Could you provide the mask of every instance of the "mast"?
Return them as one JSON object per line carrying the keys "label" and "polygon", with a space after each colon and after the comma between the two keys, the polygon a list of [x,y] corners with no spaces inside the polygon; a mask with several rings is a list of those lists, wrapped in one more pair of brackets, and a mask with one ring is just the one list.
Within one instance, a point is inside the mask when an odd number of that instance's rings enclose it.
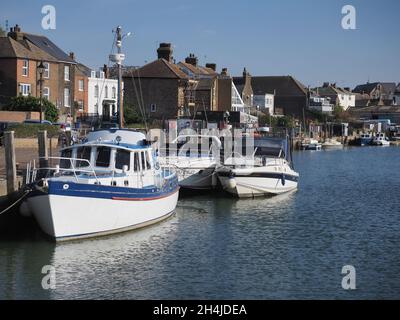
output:
{"label": "mast", "polygon": [[[123,104],[121,103],[122,99],[122,63],[124,59],[125,61],[125,54],[121,53],[123,35],[122,34],[122,28],[123,27],[119,26],[116,29],[116,42],[115,44],[117,48],[117,53],[115,54],[111,54],[109,57],[111,61],[116,63],[118,68],[118,83],[117,90],[118,94],[117,103],[117,112],[118,124],[119,128],[123,128]],[[126,34],[129,35],[130,33]]]}

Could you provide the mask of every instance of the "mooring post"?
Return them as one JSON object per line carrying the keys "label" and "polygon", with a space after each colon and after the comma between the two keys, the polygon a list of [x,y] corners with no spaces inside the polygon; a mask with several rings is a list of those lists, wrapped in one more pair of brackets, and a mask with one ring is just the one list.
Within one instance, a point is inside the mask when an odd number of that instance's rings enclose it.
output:
{"label": "mooring post", "polygon": [[43,131],[38,131],[38,144],[39,160],[39,164],[40,168],[43,168],[48,166],[48,146],[47,131],[45,130]]}
{"label": "mooring post", "polygon": [[15,148],[14,141],[14,130],[9,132],[5,132],[4,135],[5,159],[6,167],[7,193],[10,194],[18,190],[17,176],[16,165]]}

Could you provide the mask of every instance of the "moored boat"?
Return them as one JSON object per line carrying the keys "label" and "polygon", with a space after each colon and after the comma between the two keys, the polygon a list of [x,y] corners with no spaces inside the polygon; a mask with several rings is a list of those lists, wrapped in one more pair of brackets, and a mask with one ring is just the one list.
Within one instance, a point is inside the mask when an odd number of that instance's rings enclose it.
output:
{"label": "moored boat", "polygon": [[57,163],[43,168],[33,168],[27,172],[28,185],[33,190],[27,199],[21,206],[21,213],[33,215],[44,232],[56,240],[65,240],[91,237],[120,232],[145,226],[155,223],[170,216],[175,210],[178,198],[179,188],[176,174],[170,170],[157,168],[150,144],[146,142],[145,137],[141,132],[119,130],[101,130],[89,134],[86,142],[62,149],[60,157],[47,158],[42,160]]}

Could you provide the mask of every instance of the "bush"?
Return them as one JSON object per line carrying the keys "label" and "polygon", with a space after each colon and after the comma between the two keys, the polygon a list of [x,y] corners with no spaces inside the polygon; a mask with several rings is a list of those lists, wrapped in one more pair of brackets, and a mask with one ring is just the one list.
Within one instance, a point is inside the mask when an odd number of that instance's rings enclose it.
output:
{"label": "bush", "polygon": [[59,132],[59,126],[40,124],[16,124],[18,125],[13,125],[8,128],[7,131],[15,131],[14,136],[17,138],[36,138],[37,136],[38,131],[48,130],[47,131],[47,133],[48,137],[53,136],[58,136]]}
{"label": "bush", "polygon": [[[32,96],[25,96],[19,95],[19,96],[11,98],[11,102],[9,106],[3,108],[4,110],[15,111],[40,112],[41,108],[40,107],[40,99]],[[42,99],[42,104],[45,116],[45,119],[52,122],[56,122],[58,119],[58,110],[54,104],[49,101],[46,98]]]}
{"label": "bush", "polygon": [[139,112],[133,105],[125,104],[124,107],[124,121],[126,125],[133,124],[142,123],[143,121],[141,114]]}

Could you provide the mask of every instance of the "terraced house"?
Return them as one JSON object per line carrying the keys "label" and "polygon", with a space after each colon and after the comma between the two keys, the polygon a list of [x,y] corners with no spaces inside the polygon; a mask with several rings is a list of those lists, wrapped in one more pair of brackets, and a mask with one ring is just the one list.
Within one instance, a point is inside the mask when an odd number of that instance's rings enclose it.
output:
{"label": "terraced house", "polygon": [[37,68],[41,61],[45,67],[43,75],[42,93],[43,97],[55,104],[59,110],[61,120],[65,119],[69,114],[73,115],[76,111],[74,106],[79,106],[83,111],[85,102],[87,99],[87,90],[84,85],[85,83],[85,75],[77,70],[77,64],[73,53],[67,54],[45,36],[30,34],[22,31],[19,25],[11,28],[6,37],[0,37],[0,106],[9,104],[11,98],[20,95],[26,96],[31,95],[35,97],[40,97],[40,89],[39,84],[40,76]]}

